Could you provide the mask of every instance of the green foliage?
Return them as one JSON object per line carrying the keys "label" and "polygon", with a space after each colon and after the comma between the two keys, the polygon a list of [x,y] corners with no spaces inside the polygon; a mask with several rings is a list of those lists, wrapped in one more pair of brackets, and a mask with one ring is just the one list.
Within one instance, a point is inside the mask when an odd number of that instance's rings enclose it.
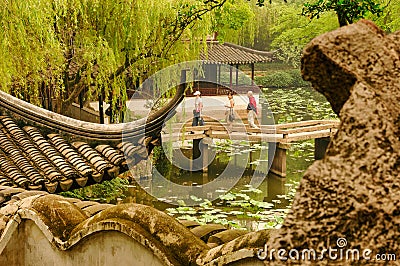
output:
{"label": "green foliage", "polygon": [[[174,216],[180,220],[186,220],[195,221],[201,224],[216,223],[224,225],[232,228],[243,229],[247,229],[239,222],[245,220],[262,221],[269,228],[275,228],[280,226],[283,222],[288,209],[273,210],[277,204],[260,201],[253,199],[254,194],[262,193],[261,190],[254,188],[249,185],[245,185],[246,188],[238,191],[231,191],[225,194],[219,196],[219,201],[211,202],[205,198],[199,206],[193,207],[188,207],[182,200],[179,207],[166,209],[166,211],[169,215]],[[293,184],[288,184],[289,189],[286,195],[278,195],[282,198],[290,200],[293,198],[296,191],[296,186]],[[202,201],[202,199],[194,198],[196,202]],[[275,202],[280,202],[280,200],[272,200]]]}
{"label": "green foliage", "polygon": [[284,62],[291,65],[296,68],[299,68],[302,51],[306,44],[310,42],[314,37],[337,28],[336,23],[336,19],[333,13],[326,13],[317,21],[310,21],[306,18],[299,15],[301,12],[301,5],[290,5],[287,7],[282,7],[279,11],[279,17],[276,24],[272,28],[272,33],[276,36],[272,42],[271,47],[277,50],[277,57]]}
{"label": "green foliage", "polygon": [[230,35],[241,28],[246,27],[250,25],[254,18],[254,14],[250,6],[246,1],[241,0],[237,0],[226,3],[222,8],[215,12],[215,31],[218,32],[218,40],[223,41]]}
{"label": "green foliage", "polygon": [[90,186],[65,192],[61,192],[60,195],[67,197],[77,198],[81,200],[85,200],[96,201],[104,203],[116,203],[117,199],[119,198],[123,199],[125,197],[124,193],[126,192],[129,181],[125,179],[119,178],[114,179]]}
{"label": "green foliage", "polygon": [[[245,46],[260,50],[275,50],[278,59],[297,68],[300,66],[300,58],[304,47],[308,43],[315,37],[326,32],[331,31],[338,28],[338,15],[333,5],[337,4],[337,9],[344,8],[344,14],[354,21],[362,17],[373,20],[380,27],[388,32],[393,32],[400,29],[400,0],[359,0],[355,1],[347,0],[332,0],[328,1],[322,0],[316,1],[316,5],[311,2],[304,4],[305,0],[293,0],[285,4],[280,1],[274,1],[262,8],[259,8],[256,1],[252,1],[250,6],[255,16],[253,21],[248,23],[238,31],[231,33],[225,40],[242,44]],[[315,12],[319,12],[317,15],[313,13],[314,17],[319,19],[311,19],[312,15],[307,13],[307,6],[311,7],[315,5]],[[322,6],[329,3],[330,6]]]}
{"label": "green foliage", "polygon": [[[152,154],[152,160],[158,172],[169,180],[174,180],[175,178],[179,179],[181,176],[185,171],[185,170],[178,167],[176,167],[171,163],[169,158],[172,158],[172,142],[170,143],[166,143],[165,142],[163,146],[158,146],[154,147]],[[165,162],[163,163],[159,163],[157,162]]]}
{"label": "green foliage", "polygon": [[319,18],[323,13],[333,11],[337,14],[338,20],[340,26],[344,26],[352,23],[362,18],[365,18],[368,13],[371,13],[378,16],[382,15],[383,9],[380,4],[373,0],[318,0],[313,3],[305,3],[302,11],[302,15],[310,18],[311,19],[315,18]]}
{"label": "green foliage", "polygon": [[387,32],[393,32],[399,30],[400,30],[400,0],[381,0],[381,4],[384,8],[383,14],[381,16],[371,15],[371,14],[366,18],[371,19],[378,25],[378,26]]}
{"label": "green foliage", "polygon": [[266,88],[262,90],[264,95],[268,102],[268,105],[274,116],[275,123],[282,123],[323,119],[337,119],[337,115],[333,112],[329,102],[327,102],[324,96],[309,88],[285,89],[277,89]]}
{"label": "green foliage", "polygon": [[290,69],[292,70],[288,70],[287,73],[290,74],[291,77],[293,81],[293,86],[291,87],[309,87],[312,85],[308,82],[303,80],[300,69]]}
{"label": "green foliage", "polygon": [[166,155],[162,146],[157,146],[153,148],[152,155],[151,159],[152,159],[153,164],[157,165],[157,169],[160,173],[161,175],[165,176],[169,174],[172,168],[172,164],[168,163],[164,164],[158,164],[156,163],[161,161],[165,162],[169,160],[168,159]]}
{"label": "green foliage", "polygon": [[290,69],[292,70],[281,71],[277,71],[272,73],[265,76],[259,76],[255,78],[256,85],[260,85],[264,87],[280,88],[299,87],[309,87],[310,85],[309,83],[304,81],[301,76],[300,70],[296,69]]}
{"label": "green foliage", "polygon": [[[123,104],[126,99],[126,88],[130,87],[138,81],[142,81],[160,69],[175,63],[197,58],[200,48],[204,46],[201,41],[211,32],[213,19],[212,12],[225,4],[228,0],[166,0],[162,1],[152,0],[144,1],[130,0],[118,1],[96,0],[53,0],[47,1],[28,0],[24,1],[5,1],[0,8],[0,26],[2,30],[0,41],[0,89],[36,104],[40,104],[39,95],[44,91],[51,91],[52,95],[57,101],[57,111],[61,112],[74,102],[82,91],[86,93],[85,101],[96,99],[99,94],[104,92],[106,99],[112,99],[113,106]],[[183,42],[188,39],[192,42]]]}
{"label": "green foliage", "polygon": [[291,87],[293,80],[290,74],[286,72],[275,72],[273,73],[268,75],[264,77],[259,77],[255,79],[256,83],[265,87],[276,87],[278,88]]}

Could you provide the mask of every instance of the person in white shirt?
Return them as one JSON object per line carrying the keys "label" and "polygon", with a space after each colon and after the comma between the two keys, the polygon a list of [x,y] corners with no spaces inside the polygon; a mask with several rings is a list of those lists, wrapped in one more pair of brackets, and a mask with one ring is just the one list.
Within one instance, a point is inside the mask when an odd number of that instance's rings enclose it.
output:
{"label": "person in white shirt", "polygon": [[224,106],[227,107],[226,116],[226,120],[228,132],[231,132],[232,130],[232,126],[235,119],[234,112],[234,107],[235,103],[234,101],[232,92],[228,92],[228,98],[229,102]]}
{"label": "person in white shirt", "polygon": [[200,125],[200,126],[204,124],[203,119],[202,121],[201,113],[203,108],[203,104],[202,100],[200,96],[201,95],[200,91],[196,91],[193,95],[197,96],[196,97],[195,100],[195,104],[193,112],[194,117],[193,118],[192,126],[196,126]]}

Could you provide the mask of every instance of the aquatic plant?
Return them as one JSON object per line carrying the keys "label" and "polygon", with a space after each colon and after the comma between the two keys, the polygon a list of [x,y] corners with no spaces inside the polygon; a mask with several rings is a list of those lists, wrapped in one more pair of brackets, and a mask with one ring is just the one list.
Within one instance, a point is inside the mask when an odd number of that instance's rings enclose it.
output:
{"label": "aquatic plant", "polygon": [[[274,200],[273,203],[255,200],[253,196],[262,192],[262,191],[249,185],[245,185],[242,189],[235,189],[227,193],[220,195],[218,200],[212,202],[206,199],[202,199],[193,196],[189,197],[196,202],[202,202],[197,206],[185,206],[185,202],[181,201],[181,206],[173,208],[169,208],[165,210],[168,214],[179,220],[186,220],[195,221],[201,224],[215,223],[224,225],[230,228],[235,228],[245,230],[249,230],[243,225],[250,221],[259,224],[258,229],[267,228],[277,228],[282,224],[286,215],[290,208],[298,183],[295,182],[287,184],[287,193],[283,195],[278,195],[280,199]],[[277,208],[278,204],[282,203],[281,200],[285,200],[289,203],[283,208]]]}

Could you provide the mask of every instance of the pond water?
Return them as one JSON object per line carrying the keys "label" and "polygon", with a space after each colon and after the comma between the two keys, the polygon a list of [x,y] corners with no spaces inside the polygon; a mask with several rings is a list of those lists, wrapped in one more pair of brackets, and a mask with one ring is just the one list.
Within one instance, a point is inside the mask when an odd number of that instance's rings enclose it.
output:
{"label": "pond water", "polygon": [[[128,172],[124,173],[126,178],[118,178],[98,184],[69,192],[60,193],[65,196],[110,203],[125,202],[136,202],[152,206],[167,213],[176,218],[196,221],[202,224],[209,223],[219,223],[229,227],[252,231],[268,228],[276,228],[280,226],[289,210],[298,185],[305,171],[314,162],[314,140],[292,143],[287,153],[287,178],[282,178],[268,173],[268,143],[251,143],[247,141],[215,140],[209,144],[209,150],[215,154],[210,163],[207,172],[183,170],[175,163],[183,158],[190,159],[192,155],[190,141],[176,149],[173,143],[166,143],[167,152],[161,147],[155,147],[152,160],[142,161],[137,168],[135,174]],[[264,111],[268,109],[266,123],[274,120],[275,124],[320,119],[337,119],[329,104],[323,96],[308,88],[264,89],[259,98]],[[178,151],[182,153],[184,157],[177,158]],[[132,179],[129,185],[128,179]]]}
{"label": "pond water", "polygon": [[[156,148],[154,159],[154,165],[158,172],[169,181],[182,187],[189,187],[194,191],[199,190],[201,185],[210,184],[220,179],[226,169],[230,167],[234,169],[231,173],[231,179],[235,178],[235,166],[239,170],[234,186],[223,183],[215,183],[214,188],[203,193],[195,193],[185,192],[181,194],[167,185],[155,181],[154,173],[148,182],[153,183],[152,190],[156,186],[163,194],[158,193],[158,198],[162,201],[152,205],[179,219],[193,220],[202,223],[220,223],[230,227],[252,231],[267,228],[274,228],[279,227],[289,209],[301,177],[314,160],[314,140],[293,143],[288,151],[287,162],[287,177],[283,178],[267,173],[268,166],[267,143],[251,143],[243,141],[228,141],[215,141],[208,146],[216,154],[208,168],[208,172],[183,170],[170,162],[161,148]],[[266,99],[276,122],[280,123],[302,121],[316,119],[338,119],[332,111],[329,104],[324,97],[311,89],[304,88],[296,89],[264,89],[264,94],[260,97]],[[183,146],[180,150],[186,157],[191,158],[191,143],[189,142],[187,147]],[[263,180],[257,188],[250,185],[253,179]],[[176,151],[171,150],[172,157]],[[150,185],[144,188],[149,190]]]}

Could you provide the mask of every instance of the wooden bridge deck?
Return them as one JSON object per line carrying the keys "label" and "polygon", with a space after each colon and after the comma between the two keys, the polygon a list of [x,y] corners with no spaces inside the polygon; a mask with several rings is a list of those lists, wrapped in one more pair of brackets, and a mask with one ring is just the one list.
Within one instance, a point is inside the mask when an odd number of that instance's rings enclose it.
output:
{"label": "wooden bridge deck", "polygon": [[297,141],[328,137],[335,133],[340,122],[336,120],[311,120],[309,121],[305,121],[273,125],[261,125],[259,129],[250,128],[248,125],[242,124],[237,124],[233,126],[231,131],[229,134],[226,123],[212,122],[206,122],[206,125],[202,126],[191,126],[186,123],[174,124],[172,133],[167,132],[168,130],[164,130],[162,137],[162,141],[177,141],[199,139],[207,137],[215,139],[247,140],[257,142],[263,141],[270,142],[282,143],[286,144]]}
{"label": "wooden bridge deck", "polygon": [[[200,149],[200,140],[205,138],[218,139],[243,140],[253,142],[268,142],[268,159],[270,166],[269,171],[282,177],[286,177],[286,150],[290,147],[290,143],[304,140],[315,139],[315,159],[319,159],[323,158],[331,136],[337,131],[339,121],[335,120],[313,120],[283,124],[273,125],[261,125],[259,129],[250,128],[247,124],[235,124],[229,134],[225,123],[215,122],[206,122],[206,125],[194,127],[187,123],[173,124],[171,133],[167,133],[168,129],[163,130],[162,139],[163,142],[171,141],[175,142],[187,140],[193,140],[193,157]],[[207,171],[206,161],[207,155],[207,144],[201,144],[204,153],[203,164],[203,171]]]}

